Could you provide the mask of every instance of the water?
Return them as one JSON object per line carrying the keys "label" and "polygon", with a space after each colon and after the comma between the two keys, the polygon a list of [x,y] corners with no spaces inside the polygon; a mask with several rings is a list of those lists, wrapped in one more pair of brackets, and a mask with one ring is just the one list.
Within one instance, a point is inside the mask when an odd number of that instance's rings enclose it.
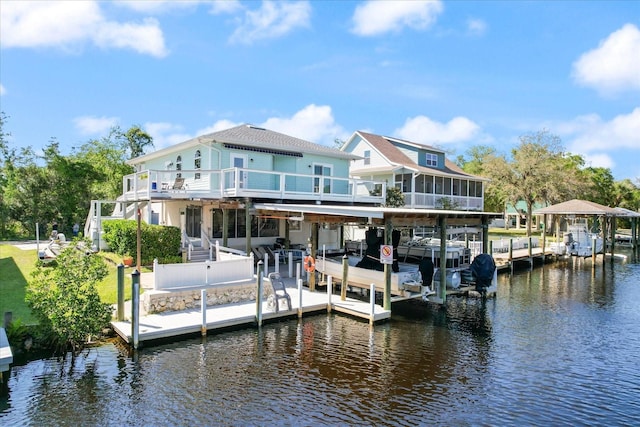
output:
{"label": "water", "polygon": [[12,368],[8,397],[0,398],[0,425],[62,426],[91,425],[110,426],[133,425],[357,425],[456,425],[636,425],[640,424],[640,265],[617,263],[604,271],[570,262],[499,277],[498,298],[486,301],[452,298],[446,311],[413,303],[394,306],[393,321],[370,328],[367,323],[340,315],[318,315],[264,326],[261,330],[249,329],[143,349],[134,361],[121,346],[110,344],[92,350],[75,361],[41,360]]}

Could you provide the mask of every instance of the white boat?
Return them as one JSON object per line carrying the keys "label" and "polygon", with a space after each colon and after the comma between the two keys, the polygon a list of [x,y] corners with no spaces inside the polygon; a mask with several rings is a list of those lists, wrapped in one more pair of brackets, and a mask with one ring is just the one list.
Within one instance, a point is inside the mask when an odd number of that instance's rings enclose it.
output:
{"label": "white boat", "polygon": [[[368,269],[354,266],[359,262],[361,258],[352,255],[347,258],[349,264],[348,273],[348,285],[359,288],[370,289],[371,283],[375,283],[376,291],[384,292],[384,271]],[[422,280],[417,265],[400,263],[399,266],[400,271],[396,273],[391,271],[391,295],[405,296],[407,292],[414,292],[419,290]],[[319,256],[315,263],[316,270],[327,276],[332,276],[334,280],[338,281],[342,280],[342,257],[332,258]]]}
{"label": "white boat", "polygon": [[[430,258],[436,267],[439,267],[440,261],[440,239],[432,238],[425,238],[421,239],[412,239],[398,246],[398,256],[400,261],[407,262],[418,262],[424,258]],[[464,242],[456,241],[447,241],[446,246],[446,268],[451,269],[467,268],[471,262],[471,249],[465,246]]]}
{"label": "white boat", "polygon": [[557,254],[562,255],[566,253],[573,256],[586,257],[591,256],[595,244],[595,254],[602,253],[604,244],[601,236],[597,233],[590,232],[587,226],[586,219],[576,219],[576,221],[568,226],[567,230],[564,234],[562,243],[551,243],[551,249]]}

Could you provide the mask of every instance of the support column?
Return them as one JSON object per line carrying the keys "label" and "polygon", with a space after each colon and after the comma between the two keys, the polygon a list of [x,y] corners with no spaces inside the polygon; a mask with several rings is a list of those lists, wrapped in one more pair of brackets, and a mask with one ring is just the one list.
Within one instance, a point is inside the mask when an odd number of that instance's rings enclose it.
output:
{"label": "support column", "polygon": [[492,255],[489,246],[489,234],[488,230],[489,226],[489,218],[486,216],[482,216],[482,252],[485,253]]}
{"label": "support column", "polygon": [[[383,308],[386,310],[391,310],[391,264],[384,264],[384,274],[385,284],[383,300]],[[384,237],[385,245],[392,245],[392,241],[393,225],[391,219],[385,219],[385,232]],[[392,252],[395,254],[395,251]]]}
{"label": "support column", "polygon": [[447,235],[446,230],[446,216],[440,215],[438,218],[438,224],[440,231],[440,264],[439,271],[440,279],[439,296],[442,301],[442,305],[446,304],[446,239]]}
{"label": "support column", "polygon": [[228,247],[228,222],[229,224],[228,217],[229,213],[227,208],[221,208],[222,212],[222,246],[227,247]]}
{"label": "support column", "polygon": [[251,203],[248,199],[245,203],[245,220],[246,234],[245,247],[245,251],[247,255],[252,252],[251,241],[252,219],[251,211],[252,207]]}
{"label": "support column", "polygon": [[[319,231],[319,223],[312,223],[311,247],[311,253],[310,251],[311,257],[315,260],[317,257],[317,251]],[[311,272],[309,279],[309,289],[311,292],[315,292],[316,278],[315,270],[314,272]]]}
{"label": "support column", "polygon": [[611,240],[611,253],[610,251],[611,258],[611,262],[612,264],[614,260],[615,250],[615,236],[617,223],[617,219],[616,216],[612,216],[611,219],[611,234],[610,232]]}

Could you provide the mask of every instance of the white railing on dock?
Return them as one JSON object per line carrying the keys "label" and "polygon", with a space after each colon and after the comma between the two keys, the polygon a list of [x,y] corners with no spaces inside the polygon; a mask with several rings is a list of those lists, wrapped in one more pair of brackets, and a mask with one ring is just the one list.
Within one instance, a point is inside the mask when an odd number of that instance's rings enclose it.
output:
{"label": "white railing on dock", "polygon": [[223,259],[212,262],[165,264],[160,264],[154,260],[154,290],[177,290],[197,286],[208,286],[252,280],[254,279],[254,268],[253,257],[244,257],[232,254],[228,254],[229,259]]}

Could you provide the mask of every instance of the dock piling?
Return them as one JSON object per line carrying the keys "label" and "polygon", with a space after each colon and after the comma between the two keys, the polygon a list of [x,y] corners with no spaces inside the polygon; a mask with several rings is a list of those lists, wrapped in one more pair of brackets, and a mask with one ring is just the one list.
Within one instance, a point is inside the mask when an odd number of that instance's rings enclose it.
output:
{"label": "dock piling", "polygon": [[370,287],[370,317],[369,322],[371,326],[373,326],[375,322],[375,284],[371,282]]}
{"label": "dock piling", "polygon": [[297,280],[298,294],[298,314],[299,318],[302,318],[303,314],[302,295],[302,286],[303,282],[302,279],[298,278]]}
{"label": "dock piling", "polygon": [[331,308],[332,300],[331,302],[333,286],[332,285],[332,276],[328,275],[326,281],[327,279],[327,288],[328,304],[327,309],[329,313],[331,312]]}
{"label": "dock piling", "polygon": [[140,310],[140,272],[136,269],[132,274],[132,313],[131,318],[132,334],[131,332],[133,346],[134,350],[137,350],[139,346],[139,332]]}
{"label": "dock piling", "polygon": [[202,289],[201,292],[201,310],[202,316],[201,335],[206,337],[207,333],[207,293],[206,289]]}
{"label": "dock piling", "polygon": [[118,321],[124,321],[124,270],[125,266],[121,263],[117,267],[117,310],[116,317]]}
{"label": "dock piling", "polygon": [[264,280],[263,271],[264,265],[262,261],[258,262],[257,278],[257,282],[256,305],[256,320],[258,327],[262,327],[262,305],[263,283],[263,278]]}

